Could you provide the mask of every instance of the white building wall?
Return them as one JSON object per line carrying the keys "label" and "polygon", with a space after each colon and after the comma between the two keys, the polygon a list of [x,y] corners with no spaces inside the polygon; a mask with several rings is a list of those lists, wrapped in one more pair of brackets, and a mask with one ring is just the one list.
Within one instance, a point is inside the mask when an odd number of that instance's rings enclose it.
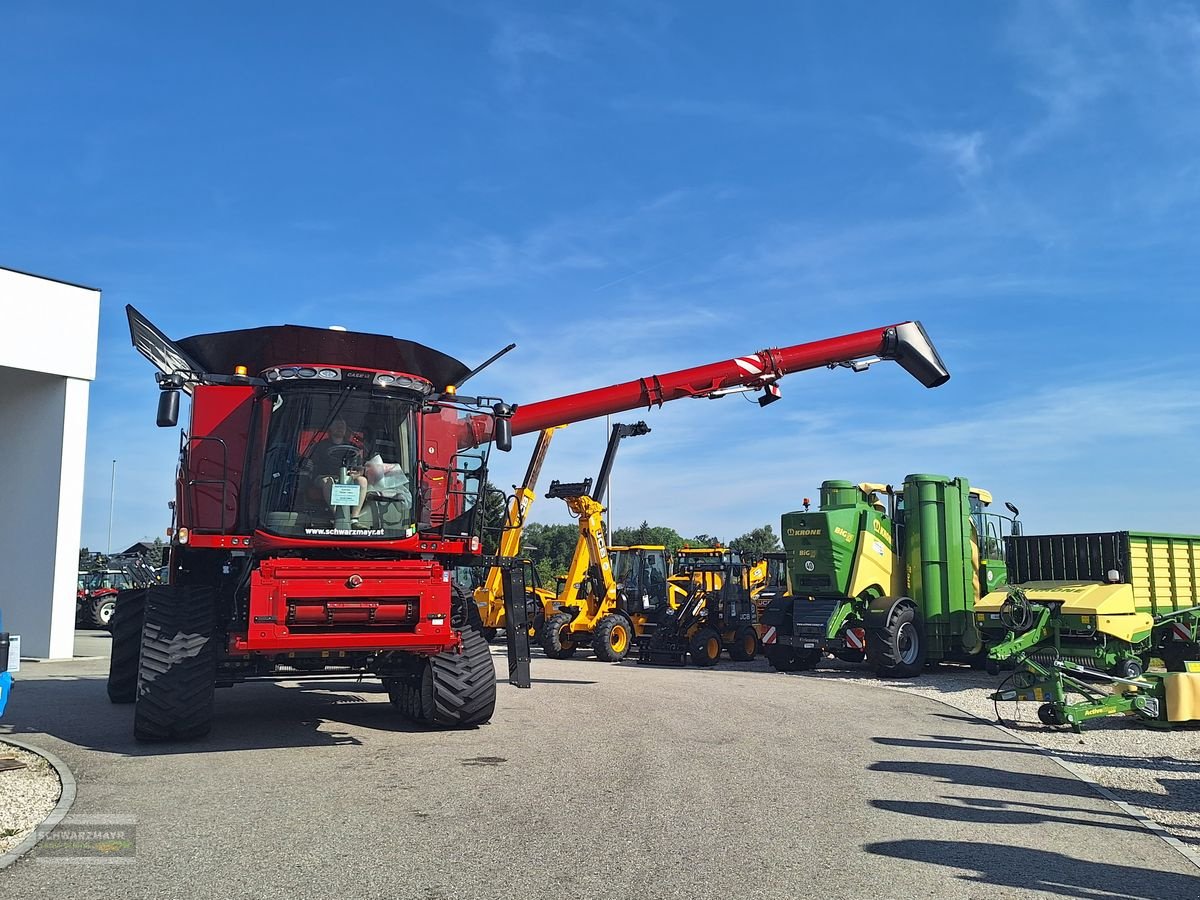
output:
{"label": "white building wall", "polygon": [[94,376],[99,305],[99,292],[0,268],[0,607],[5,631],[22,635],[22,655],[37,657],[68,657],[72,655],[76,578],[81,526],[89,383]]}

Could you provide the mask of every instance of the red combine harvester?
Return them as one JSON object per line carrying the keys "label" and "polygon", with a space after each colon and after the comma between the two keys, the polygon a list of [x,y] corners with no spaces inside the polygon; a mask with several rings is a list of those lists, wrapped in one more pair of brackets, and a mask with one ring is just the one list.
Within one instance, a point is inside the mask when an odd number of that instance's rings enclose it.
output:
{"label": "red combine harvester", "polygon": [[[467,727],[488,722],[495,705],[495,673],[488,645],[475,626],[479,608],[452,580],[454,567],[499,563],[481,557],[482,503],[491,444],[508,451],[514,435],[686,397],[711,398],[738,391],[762,391],[762,406],[778,398],[781,376],[805,369],[845,366],[859,372],[880,359],[894,360],[929,388],[950,378],[919,322],[909,322],[747,356],[522,406],[458,392],[465,382],[513,346],[474,369],[417,343],[380,335],[281,325],[171,340],[132,307],[127,308],[133,345],[159,369],[159,426],[177,425],[181,391],[191,395],[189,429],[181,435],[169,584],[123,593],[116,605],[108,692],[114,703],[135,703],[134,734],[141,740],[190,739],[209,732],[215,687],[256,679],[284,680],[349,673],[377,675],[401,716],[432,726]],[[519,599],[506,610],[511,683],[530,686],[522,569],[507,568],[504,597]]]}

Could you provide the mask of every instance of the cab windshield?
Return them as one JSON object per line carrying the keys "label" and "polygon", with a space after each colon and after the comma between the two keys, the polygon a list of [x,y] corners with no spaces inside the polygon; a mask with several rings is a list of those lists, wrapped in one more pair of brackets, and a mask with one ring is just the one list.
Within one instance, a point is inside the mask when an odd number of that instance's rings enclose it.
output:
{"label": "cab windshield", "polygon": [[414,535],[417,524],[417,462],[415,421],[417,402],[408,395],[383,391],[326,392],[287,390],[269,397],[269,417],[261,496],[260,525],[266,531],[283,536],[361,540],[378,539],[394,540]]}

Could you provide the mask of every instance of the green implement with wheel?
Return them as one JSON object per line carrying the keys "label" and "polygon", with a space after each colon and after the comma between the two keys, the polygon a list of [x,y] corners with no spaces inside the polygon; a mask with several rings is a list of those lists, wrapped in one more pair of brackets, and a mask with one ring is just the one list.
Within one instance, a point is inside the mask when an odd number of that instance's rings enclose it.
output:
{"label": "green implement with wheel", "polygon": [[[991,696],[994,701],[1033,701],[1039,703],[1038,716],[1047,726],[1068,726],[1078,731],[1083,723],[1096,717],[1126,713],[1153,727],[1200,719],[1200,537],[1142,532],[1109,532],[1036,536],[1020,535],[1006,539],[1008,585],[983,597],[975,607],[976,624],[987,641],[992,664],[1014,663],[1016,670]],[[1154,660],[1161,660],[1167,673],[1147,672]]]}
{"label": "green implement with wheel", "polygon": [[1142,532],[1112,532],[1050,535],[1019,535],[1006,540],[1007,586],[990,593],[975,604],[976,623],[989,645],[989,657],[996,663],[1034,661],[1044,666],[1063,660],[1120,678],[1135,679],[1150,667],[1151,659],[1160,659],[1168,671],[1184,672],[1187,660],[1200,660],[1197,638],[1200,627],[1200,537]]}
{"label": "green implement with wheel", "polygon": [[829,654],[846,661],[864,661],[882,677],[914,677],[929,663],[944,661],[984,662],[983,644],[973,613],[975,601],[1004,580],[1003,539],[1019,528],[1016,508],[1008,504],[1012,517],[987,512],[993,497],[961,477],[920,474],[906,476],[902,486],[829,480],[822,484],[819,509],[784,513],[781,525],[791,595],[774,599],[761,616],[762,650],[776,670],[793,671],[815,668]]}
{"label": "green implement with wheel", "polygon": [[1051,665],[1043,665],[1033,658],[1024,658],[1022,667],[1008,677],[989,698],[996,702],[1035,702],[1040,704],[1037,710],[1038,719],[1048,727],[1066,726],[1079,733],[1084,723],[1096,718],[1117,715],[1131,716],[1149,727],[1169,728],[1175,725],[1200,721],[1200,662],[1185,661],[1186,671],[1145,673],[1132,678],[1120,677],[1062,659],[1055,659]]}

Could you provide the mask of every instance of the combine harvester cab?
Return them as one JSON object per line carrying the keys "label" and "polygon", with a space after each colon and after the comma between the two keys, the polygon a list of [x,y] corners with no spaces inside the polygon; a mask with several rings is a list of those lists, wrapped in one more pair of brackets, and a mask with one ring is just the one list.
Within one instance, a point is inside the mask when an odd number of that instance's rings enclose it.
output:
{"label": "combine harvester cab", "polygon": [[[984,597],[976,606],[976,622],[990,645],[989,656],[994,663],[1013,662],[1017,669],[992,696],[997,701],[1039,702],[1038,716],[1046,726],[1069,726],[1078,731],[1084,721],[1101,716],[1130,713],[1148,725],[1163,726],[1200,719],[1200,537],[1136,532],[1114,532],[1039,536],[1021,535],[1007,540],[1009,585]],[[1154,659],[1162,660],[1166,673],[1146,673]]]}
{"label": "combine harvester cab", "polygon": [[252,679],[287,680],[353,673],[379,677],[399,715],[429,726],[470,727],[489,721],[496,703],[495,673],[476,598],[457,586],[457,569],[500,565],[511,683],[530,686],[525,584],[517,557],[483,558],[481,502],[491,445],[507,451],[513,436],[674,400],[760,390],[762,406],[779,399],[778,381],[790,373],[818,368],[864,370],[881,360],[893,360],[928,388],[950,377],[919,322],[908,322],[753,354],[515,407],[496,397],[464,397],[459,388],[513,345],[474,369],[434,349],[390,336],[283,325],[170,339],[133,308],[127,307],[132,343],[158,370],[158,425],[173,428],[179,419],[181,393],[191,396],[188,428],[181,436],[168,584],[122,593],[116,603],[108,693],[114,703],[134,703],[134,735],[141,740],[192,739],[211,730],[215,687]]}
{"label": "combine harvester cab", "polygon": [[1016,520],[987,511],[992,496],[963,479],[937,475],[909,475],[899,490],[885,484],[829,481],[822,484],[820,508],[784,514],[781,523],[792,596],[776,600],[767,609],[762,622],[764,652],[776,669],[787,672],[814,668],[828,652],[849,663],[865,660],[878,675],[889,677],[914,677],[931,661],[983,662],[983,645],[972,614],[975,600],[1002,578],[1001,537],[1014,528]]}

